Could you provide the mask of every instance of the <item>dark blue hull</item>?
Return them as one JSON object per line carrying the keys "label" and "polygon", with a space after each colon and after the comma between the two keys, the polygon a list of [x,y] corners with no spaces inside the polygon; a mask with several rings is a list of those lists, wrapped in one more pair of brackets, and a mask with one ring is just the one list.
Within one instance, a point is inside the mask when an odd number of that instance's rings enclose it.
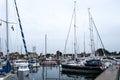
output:
{"label": "dark blue hull", "polygon": [[98,74],[104,71],[98,66],[81,66],[77,65],[79,66],[75,65],[63,64],[62,65],[62,71],[64,72],[77,73],[94,73],[94,74],[98,73]]}

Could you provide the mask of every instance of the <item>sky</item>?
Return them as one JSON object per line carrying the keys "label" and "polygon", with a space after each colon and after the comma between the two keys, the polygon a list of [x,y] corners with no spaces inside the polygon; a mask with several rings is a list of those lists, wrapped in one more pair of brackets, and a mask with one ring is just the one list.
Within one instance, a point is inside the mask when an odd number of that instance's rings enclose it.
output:
{"label": "sky", "polygon": [[[29,52],[30,51],[34,51],[32,47],[36,47],[35,51],[39,54],[40,53],[44,53],[45,49],[45,34],[47,34],[47,52],[50,53],[56,53],[57,50],[61,50],[59,51],[64,52],[65,43],[70,25],[74,7],[74,2],[75,0],[16,0],[21,20],[27,46]],[[76,27],[77,39],[77,49],[78,53],[84,51],[84,32],[85,34],[85,42],[86,52],[90,52],[90,50],[89,23],[88,8],[89,8],[100,35],[106,50],[113,52],[114,51],[120,51],[120,46],[119,48],[120,42],[120,36],[119,38],[120,31],[119,33],[120,27],[120,9],[119,11],[120,5],[119,6],[120,2],[119,0],[76,0],[76,24],[77,28]],[[14,2],[14,0],[8,0],[9,4],[9,12],[9,22],[14,22],[17,24],[9,24],[9,42],[10,52],[18,51],[24,53],[23,45],[17,18]],[[74,25],[74,21],[72,21],[71,29],[70,34],[67,45],[66,51],[67,53],[71,53],[75,50],[73,48],[74,39],[73,34],[74,28],[73,23]],[[5,23],[0,21],[2,24],[0,27],[0,31],[1,43],[2,47],[1,50],[4,51],[6,50],[5,45],[6,45],[5,40],[6,42],[5,31]],[[5,0],[0,0],[0,19],[5,20]],[[101,47],[96,37],[94,37],[95,39],[95,47]],[[11,30],[12,25],[14,27],[14,31]]]}

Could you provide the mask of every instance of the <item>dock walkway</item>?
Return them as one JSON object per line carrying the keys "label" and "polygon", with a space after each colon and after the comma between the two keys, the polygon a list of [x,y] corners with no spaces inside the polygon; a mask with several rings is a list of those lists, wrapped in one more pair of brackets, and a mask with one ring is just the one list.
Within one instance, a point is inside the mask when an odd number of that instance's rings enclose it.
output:
{"label": "dock walkway", "polygon": [[119,68],[120,70],[119,65],[114,65],[112,66],[107,69],[96,78],[95,80],[119,80]]}

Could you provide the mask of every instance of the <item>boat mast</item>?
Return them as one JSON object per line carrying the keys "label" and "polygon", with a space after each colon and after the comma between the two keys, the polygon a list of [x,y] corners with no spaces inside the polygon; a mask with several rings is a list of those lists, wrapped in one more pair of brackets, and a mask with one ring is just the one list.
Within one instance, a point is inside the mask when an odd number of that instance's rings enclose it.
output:
{"label": "boat mast", "polygon": [[21,32],[22,40],[24,45],[25,51],[27,55],[27,59],[28,57],[29,59],[28,54],[27,48],[24,35],[21,22],[18,10],[16,0],[14,0],[16,10],[18,19]]}
{"label": "boat mast", "polygon": [[[72,22],[74,17],[74,10],[73,8],[73,13],[71,19],[69,28],[66,40],[65,41],[64,53],[66,53],[67,42],[69,38],[69,36],[71,29]],[[65,56],[64,55],[64,57],[65,57]]]}
{"label": "boat mast", "polygon": [[91,17],[91,21],[94,26],[95,29],[97,33],[98,37],[100,40],[101,44],[103,48],[102,51],[104,56],[107,56],[105,54],[105,50],[104,52],[105,48],[101,38],[97,28],[95,23],[93,19],[91,13],[90,15]]}
{"label": "boat mast", "polygon": [[89,20],[90,33],[90,37],[91,47],[91,56],[94,57],[95,57],[95,46],[94,39],[93,30],[92,19],[91,21],[92,18],[90,12],[90,8],[88,8]]}
{"label": "boat mast", "polygon": [[84,33],[84,54],[86,54],[86,47],[85,44],[86,46],[85,39],[85,31]]}
{"label": "boat mast", "polygon": [[74,47],[75,59],[77,58],[77,54],[76,45],[77,40],[76,39],[76,1],[74,1]]}
{"label": "boat mast", "polygon": [[9,34],[8,21],[8,0],[6,0],[6,40],[7,52],[7,60],[9,60],[9,53],[8,55],[9,51],[9,35],[7,34]]}
{"label": "boat mast", "polygon": [[45,34],[45,56],[47,53],[47,34]]}
{"label": "boat mast", "polygon": [[[47,34],[45,34],[45,55],[47,55]],[[46,72],[45,77],[46,75],[46,80],[47,80],[47,66],[46,68]],[[47,58],[47,57],[46,56],[46,58]],[[43,67],[44,67],[44,66],[43,65]]]}

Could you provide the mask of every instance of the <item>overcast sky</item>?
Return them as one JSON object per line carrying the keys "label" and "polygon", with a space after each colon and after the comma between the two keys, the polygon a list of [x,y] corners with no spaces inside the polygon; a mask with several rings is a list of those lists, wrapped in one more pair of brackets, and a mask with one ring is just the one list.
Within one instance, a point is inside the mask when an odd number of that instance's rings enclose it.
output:
{"label": "overcast sky", "polygon": [[[44,52],[45,38],[45,34],[47,34],[47,52],[54,53],[58,50],[59,50],[64,53],[65,42],[70,24],[71,22],[71,18],[73,13],[74,5],[74,0],[17,0],[17,3],[19,12],[21,19],[27,45],[28,49],[28,51],[33,51],[32,47],[36,45],[36,52],[39,53]],[[101,37],[105,47],[108,51],[120,51],[120,36],[119,38],[120,32],[119,33],[120,27],[120,1],[118,0],[76,0],[76,15],[77,35],[77,45],[78,52],[83,52],[84,48],[83,46],[84,38],[84,33],[85,31],[86,52],[90,52],[89,25],[88,8],[90,8],[91,13],[96,25]],[[10,37],[10,51],[21,51],[21,44],[23,48],[22,44],[19,26],[16,24],[9,24],[9,27],[13,26],[15,30],[13,31],[9,28],[10,29],[9,33]],[[18,23],[14,4],[13,0],[8,0],[9,4],[9,21]],[[69,52],[73,52],[73,40],[74,42],[73,35],[73,26],[72,24],[66,51]],[[5,0],[0,0],[0,19],[5,19]],[[0,33],[2,45],[5,47],[5,23],[2,22],[2,26],[0,28]],[[5,51],[5,48],[2,48],[3,51]],[[97,43],[95,43],[97,49]]]}

